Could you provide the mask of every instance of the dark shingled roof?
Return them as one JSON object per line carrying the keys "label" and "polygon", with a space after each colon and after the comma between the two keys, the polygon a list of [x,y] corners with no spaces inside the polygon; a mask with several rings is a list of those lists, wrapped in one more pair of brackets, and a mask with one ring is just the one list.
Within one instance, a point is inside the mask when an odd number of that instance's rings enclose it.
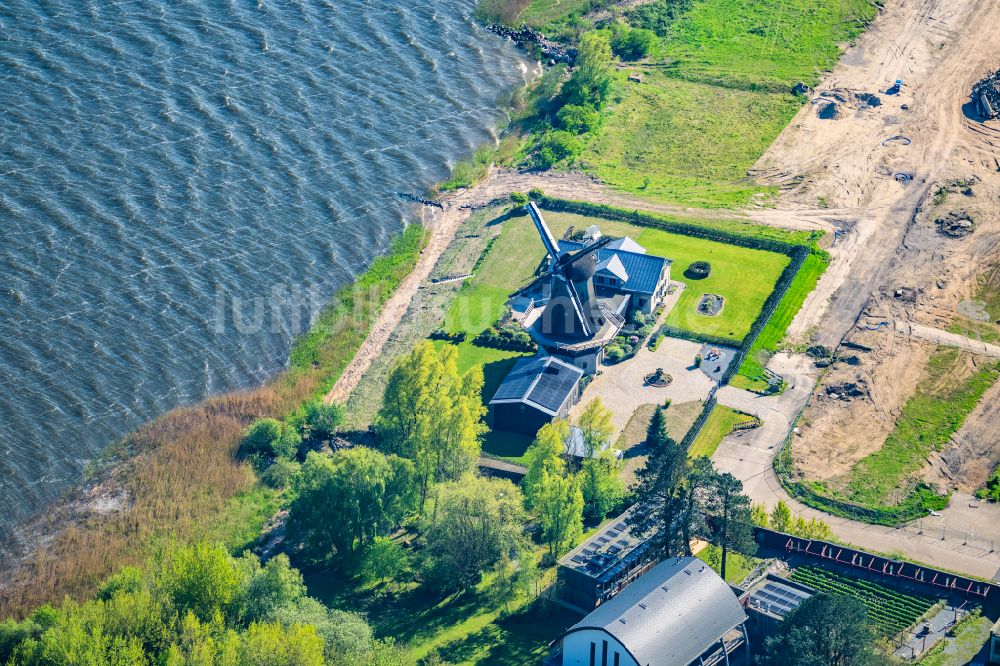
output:
{"label": "dark shingled roof", "polygon": [[567,398],[573,391],[583,374],[582,370],[555,357],[536,356],[519,359],[500,385],[490,404],[517,402],[522,402],[554,417]]}
{"label": "dark shingled roof", "polygon": [[[595,253],[598,264],[616,255],[622,263],[628,276],[628,281],[621,287],[621,291],[639,293],[655,293],[657,282],[665,264],[670,264],[669,260],[658,256],[605,248],[600,248]],[[558,244],[561,252],[572,252],[584,248],[584,244],[574,241],[560,240]]]}
{"label": "dark shingled roof", "polygon": [[730,631],[746,621],[747,617],[735,594],[724,580],[702,561],[691,556],[665,560],[640,577],[568,630],[564,636],[579,630],[592,629],[602,630],[615,637],[631,654],[639,664],[666,664],[682,666],[692,663]]}

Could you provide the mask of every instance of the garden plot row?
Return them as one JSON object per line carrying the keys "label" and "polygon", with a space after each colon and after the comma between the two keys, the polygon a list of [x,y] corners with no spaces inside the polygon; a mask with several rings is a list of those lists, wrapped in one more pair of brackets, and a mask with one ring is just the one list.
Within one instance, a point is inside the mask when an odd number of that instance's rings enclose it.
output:
{"label": "garden plot row", "polygon": [[870,619],[882,634],[893,635],[911,626],[926,613],[937,601],[931,598],[902,592],[880,584],[855,578],[812,566],[800,566],[792,572],[791,579],[809,586],[820,591],[851,596],[861,601],[866,607]]}

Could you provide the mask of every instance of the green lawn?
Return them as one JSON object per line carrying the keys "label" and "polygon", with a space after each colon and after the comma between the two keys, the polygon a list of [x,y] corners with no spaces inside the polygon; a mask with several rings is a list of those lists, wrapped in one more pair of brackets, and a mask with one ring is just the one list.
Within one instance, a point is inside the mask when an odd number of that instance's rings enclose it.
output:
{"label": "green lawn", "polygon": [[707,207],[736,207],[748,204],[755,195],[763,194],[767,200],[775,195],[775,190],[761,187],[746,178],[746,173],[800,108],[801,100],[789,94],[735,89],[685,81],[659,71],[644,72],[644,83],[623,85],[621,102],[614,107],[603,127],[593,135],[579,161],[584,169],[611,185],[646,198]]}
{"label": "green lawn", "polygon": [[502,222],[499,236],[480,263],[473,277],[465,282],[447,314],[444,327],[449,332],[467,331],[470,339],[494,323],[503,312],[505,304],[511,293],[528,282],[541,261],[544,252],[535,228],[527,216],[519,216]]}
{"label": "green lawn", "polygon": [[[738,553],[731,552],[727,554],[727,570],[725,578],[726,582],[732,585],[739,585],[762,560],[752,556],[745,556]],[[695,555],[704,561],[714,570],[721,575],[721,548],[713,544],[709,544]]]}
{"label": "green lawn", "polygon": [[764,367],[772,354],[784,338],[788,327],[801,307],[809,293],[813,291],[820,277],[828,265],[828,260],[818,254],[810,254],[805,260],[771,318],[757,337],[739,371],[739,376],[744,380],[732,385],[761,392],[767,389],[768,385],[764,378]]}
{"label": "green lawn", "polygon": [[[649,253],[672,259],[671,279],[685,283],[688,287],[667,318],[667,324],[695,332],[726,337],[738,343],[748,332],[784,268],[790,260],[785,255],[712,241],[619,222],[567,213],[544,211],[545,220],[556,236],[561,236],[567,227],[585,228],[596,223],[605,235],[630,236],[646,248]],[[702,293],[720,294],[726,299],[722,313],[715,317],[698,314],[697,305]],[[703,280],[691,280],[683,274],[692,262],[699,260],[709,261],[713,267],[710,276]],[[539,259],[543,251],[539,241],[535,240]]]}
{"label": "green lawn", "polygon": [[981,365],[975,373],[962,375],[961,370],[966,364],[967,353],[949,348],[941,348],[930,358],[916,394],[907,401],[893,431],[879,450],[862,459],[851,468],[844,493],[850,501],[869,506],[882,506],[892,503],[890,498],[908,485],[908,477],[921,469],[930,453],[943,448],[979,402],[984,392],[1000,378],[1000,363]]}
{"label": "green lawn", "polygon": [[877,11],[876,3],[868,0],[721,0],[695,0],[690,10],[673,24],[661,47],[661,57],[674,62],[671,71],[677,76],[690,80],[705,81],[743,89],[776,89],[784,91],[800,81],[814,86],[823,72],[832,69],[841,54],[841,46],[849,42],[862,31],[864,22],[873,19]]}
{"label": "green lawn", "polygon": [[[800,81],[812,85],[836,64],[843,46],[851,41],[876,14],[877,4],[871,0],[692,0],[690,8],[673,21],[650,55],[649,62],[637,67],[643,73],[643,84],[629,84],[621,72],[615,101],[608,107],[602,128],[588,138],[588,144],[578,161],[579,166],[614,186],[649,199],[710,207],[736,207],[770,200],[776,193],[747,179],[747,172],[801,107],[804,100],[791,94],[791,88]],[[514,23],[526,22],[551,35],[572,35],[575,18],[590,4],[583,0],[533,0]],[[654,4],[672,3],[676,0],[654,0]]]}
{"label": "green lawn", "polygon": [[725,406],[716,404],[701,430],[695,438],[688,452],[689,457],[694,458],[702,456],[712,456],[725,436],[729,435],[736,424],[750,420],[752,417],[746,414]]}
{"label": "green lawn", "polygon": [[516,23],[524,23],[536,28],[542,28],[551,23],[561,21],[571,16],[579,15],[588,12],[593,4],[599,4],[591,0],[532,0],[525,10],[519,14]]}

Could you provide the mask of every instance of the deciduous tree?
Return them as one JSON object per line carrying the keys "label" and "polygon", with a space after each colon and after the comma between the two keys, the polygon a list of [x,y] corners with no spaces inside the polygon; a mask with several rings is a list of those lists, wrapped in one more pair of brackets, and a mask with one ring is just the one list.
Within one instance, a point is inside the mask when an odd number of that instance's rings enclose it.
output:
{"label": "deciduous tree", "polygon": [[537,490],[535,505],[542,527],[542,541],[549,546],[549,557],[554,560],[563,550],[566,545],[579,539],[582,534],[583,497],[579,477],[553,474],[543,471]]}
{"label": "deciduous tree", "polygon": [[529,509],[533,507],[537,489],[544,473],[556,475],[565,474],[566,466],[563,456],[566,440],[570,433],[569,425],[566,421],[557,419],[550,422],[540,428],[532,445],[527,449],[525,456],[528,471],[522,481],[521,486]]}
{"label": "deciduous tree", "polygon": [[763,663],[767,666],[865,666],[876,663],[882,663],[871,646],[873,642],[871,628],[864,605],[852,597],[820,593],[803,601],[800,606],[781,622],[776,635],[767,639]]}
{"label": "deciduous tree", "polygon": [[387,456],[366,447],[354,447],[329,455],[313,452],[308,455],[297,483],[297,495],[290,507],[287,531],[289,539],[302,544],[303,552],[307,557],[321,560],[333,555],[346,555],[364,547],[376,536],[387,534],[416,506],[416,488],[413,463],[393,455]]}
{"label": "deciduous tree", "polygon": [[476,366],[463,376],[457,371],[457,351],[453,345],[444,345],[439,352],[429,341],[420,345],[391,372],[384,396],[383,405],[375,421],[375,427],[387,450],[412,460],[415,464],[422,508],[425,504],[430,486],[434,482],[454,480],[473,469],[480,450],[480,439],[487,429],[482,419],[486,412],[481,401],[483,378],[481,367]]}
{"label": "deciduous tree", "polygon": [[505,554],[521,550],[525,544],[523,498],[519,490],[508,480],[490,479],[468,475],[457,481],[443,483],[436,487],[436,510],[425,534],[426,541],[424,571],[428,582],[442,592],[461,592],[479,583],[484,572],[493,567]]}
{"label": "deciduous tree", "polygon": [[601,451],[609,447],[611,438],[614,432],[614,428],[612,420],[612,412],[606,408],[600,398],[595,398],[586,405],[578,418],[577,425],[581,432],[587,457],[592,457],[596,452]]}
{"label": "deciduous tree", "polygon": [[587,519],[597,521],[603,520],[611,510],[620,503],[624,495],[624,485],[620,475],[620,464],[613,450],[606,450],[595,457],[584,460],[581,467],[582,488],[584,503],[584,513]]}

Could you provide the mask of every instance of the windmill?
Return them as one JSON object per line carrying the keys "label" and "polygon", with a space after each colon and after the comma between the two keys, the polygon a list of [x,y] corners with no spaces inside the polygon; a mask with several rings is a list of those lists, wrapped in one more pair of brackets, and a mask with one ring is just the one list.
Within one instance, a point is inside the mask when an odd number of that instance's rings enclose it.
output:
{"label": "windmill", "polygon": [[534,201],[526,205],[531,218],[551,260],[549,269],[518,293],[528,291],[540,284],[547,293],[547,304],[541,315],[542,333],[555,338],[586,340],[594,337],[613,313],[608,312],[597,299],[593,283],[593,278],[597,265],[596,251],[611,242],[613,238],[603,238],[574,253],[560,253],[557,244]]}

